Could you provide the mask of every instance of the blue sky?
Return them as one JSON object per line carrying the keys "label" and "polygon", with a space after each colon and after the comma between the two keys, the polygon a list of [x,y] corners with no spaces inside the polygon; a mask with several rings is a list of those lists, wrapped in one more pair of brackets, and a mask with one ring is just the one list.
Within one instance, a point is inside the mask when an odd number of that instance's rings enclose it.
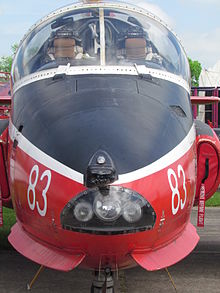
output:
{"label": "blue sky", "polygon": [[[220,24],[219,20],[220,10],[220,0],[214,0],[148,0],[150,1],[138,0],[134,1],[130,0],[132,2],[146,7],[169,23],[171,27],[175,30],[181,40],[184,47],[190,57],[195,60],[199,60],[204,68],[208,68],[214,65],[220,58]],[[47,0],[0,0],[0,56],[10,54],[10,48],[12,44],[19,41],[32,24],[48,13],[58,8],[74,2],[70,0],[55,0],[57,1]]]}

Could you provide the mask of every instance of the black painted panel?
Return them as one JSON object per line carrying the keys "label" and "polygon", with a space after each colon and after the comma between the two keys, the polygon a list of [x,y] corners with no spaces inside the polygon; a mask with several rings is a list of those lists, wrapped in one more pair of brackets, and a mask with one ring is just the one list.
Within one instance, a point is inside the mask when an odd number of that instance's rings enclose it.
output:
{"label": "black painted panel", "polygon": [[[102,149],[110,155],[116,167],[118,174],[127,173],[145,166],[160,158],[181,142],[191,128],[193,122],[190,102],[188,93],[181,87],[167,81],[129,76],[108,76],[67,76],[63,78],[42,80],[28,85],[18,90],[14,98],[14,112],[13,121],[18,129],[20,125],[24,126],[22,131],[23,135],[44,152],[70,167],[82,173],[86,172],[88,162],[97,150]],[[180,106],[186,115],[180,115],[169,106]]]}

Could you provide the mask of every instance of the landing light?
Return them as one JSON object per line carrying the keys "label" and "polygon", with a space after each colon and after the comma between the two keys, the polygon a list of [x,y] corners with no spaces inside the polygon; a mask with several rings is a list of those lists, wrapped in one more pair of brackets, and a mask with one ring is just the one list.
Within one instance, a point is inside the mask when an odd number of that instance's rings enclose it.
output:
{"label": "landing light", "polygon": [[142,215],[142,210],[140,205],[136,203],[132,202],[130,202],[126,204],[124,208],[123,216],[126,221],[130,223],[134,223],[140,220],[140,219]]}
{"label": "landing light", "polygon": [[88,222],[93,216],[93,210],[91,204],[86,202],[79,202],[75,207],[74,211],[74,215],[77,220],[81,222]]}
{"label": "landing light", "polygon": [[107,196],[105,197],[101,195],[98,195],[95,199],[93,207],[94,207],[94,211],[95,213],[101,220],[106,221],[113,221],[119,218],[121,214],[122,209],[120,200],[114,200],[111,196]]}
{"label": "landing light", "polygon": [[108,186],[103,188],[92,188],[80,193],[69,202],[64,208],[61,214],[61,221],[63,229],[88,233],[101,234],[118,234],[131,233],[153,229],[156,219],[156,215],[152,207],[146,199],[136,192],[130,189],[117,186]]}

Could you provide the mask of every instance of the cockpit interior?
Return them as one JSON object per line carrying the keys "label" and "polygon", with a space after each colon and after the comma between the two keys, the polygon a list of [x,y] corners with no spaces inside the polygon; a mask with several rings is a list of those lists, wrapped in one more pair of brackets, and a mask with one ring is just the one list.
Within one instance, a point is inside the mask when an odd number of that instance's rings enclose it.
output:
{"label": "cockpit interior", "polygon": [[44,20],[31,31],[23,41],[17,54],[14,64],[14,75],[13,77],[15,82],[29,74],[49,69],[56,68],[61,65],[80,66],[122,66],[143,65],[149,68],[157,69],[169,72],[182,77],[187,81],[189,80],[189,72],[187,60],[185,53],[175,36],[166,26],[154,19],[148,15],[134,11],[126,7],[108,7],[99,3],[91,6],[85,5],[79,9],[77,6],[64,12],[57,12],[54,16]]}

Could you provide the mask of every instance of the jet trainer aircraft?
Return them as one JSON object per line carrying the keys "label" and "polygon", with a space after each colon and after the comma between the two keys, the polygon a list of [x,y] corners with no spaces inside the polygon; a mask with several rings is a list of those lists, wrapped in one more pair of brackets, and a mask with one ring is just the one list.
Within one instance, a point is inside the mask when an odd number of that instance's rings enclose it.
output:
{"label": "jet trainer aircraft", "polygon": [[1,141],[0,164],[2,197],[4,205],[9,206],[11,201],[16,212],[17,222],[12,229],[9,240],[15,249],[26,257],[46,267],[68,272],[78,266],[96,271],[105,277],[93,283],[91,292],[103,292],[103,286],[107,286],[109,292],[113,292],[112,272],[138,265],[149,271],[162,269],[172,265],[184,258],[194,249],[199,240],[196,230],[190,222],[190,216],[193,205],[198,203],[202,185],[207,199],[215,192],[219,183],[219,166],[220,144],[213,130],[205,124],[193,119],[190,97],[190,72],[187,57],[183,48],[174,32],[156,16],[141,8],[119,1],[85,1],[75,3],[49,14],[33,26],[23,38],[14,60],[12,70],[12,102],[10,120],[1,120]]}

